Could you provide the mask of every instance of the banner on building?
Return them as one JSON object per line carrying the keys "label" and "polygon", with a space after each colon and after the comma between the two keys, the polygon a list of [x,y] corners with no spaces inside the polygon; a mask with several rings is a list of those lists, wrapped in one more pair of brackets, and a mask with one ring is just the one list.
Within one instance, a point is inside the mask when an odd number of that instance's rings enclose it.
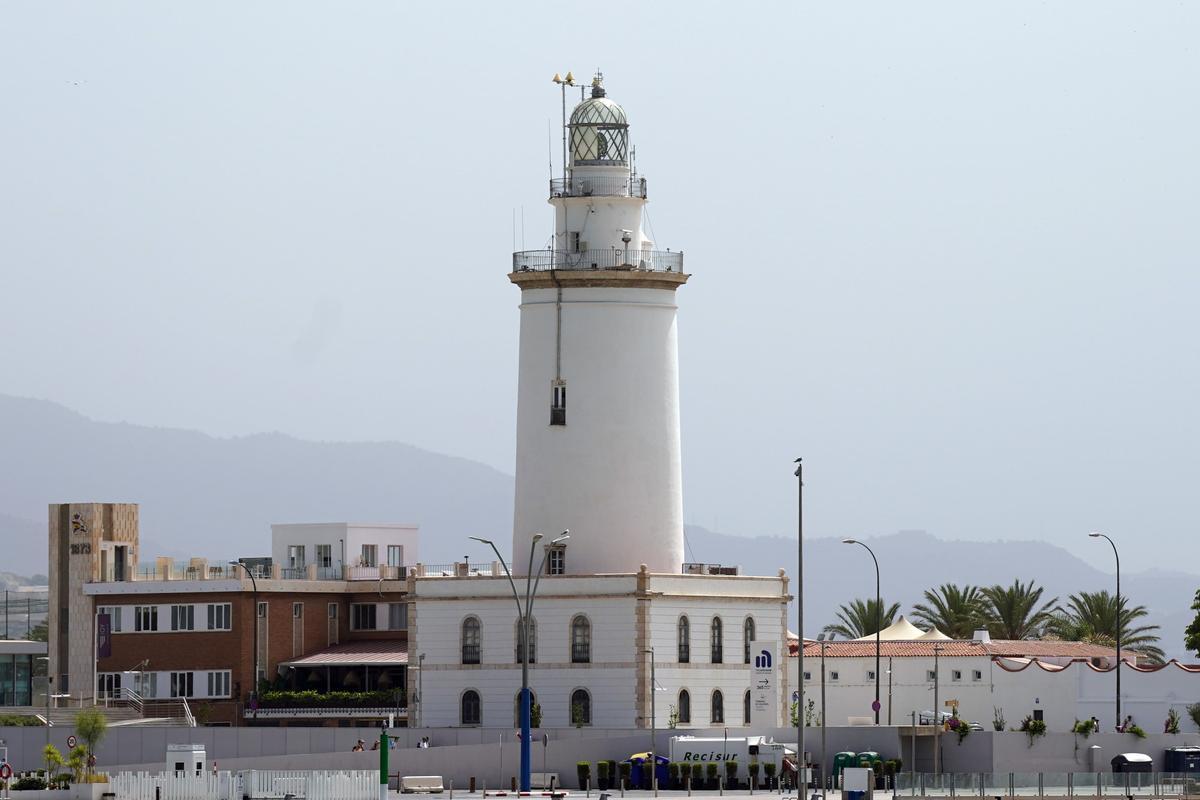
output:
{"label": "banner on building", "polygon": [[98,658],[108,658],[112,656],[111,647],[111,616],[105,612],[97,616],[97,645],[96,649]]}
{"label": "banner on building", "polygon": [[778,660],[779,647],[777,642],[767,642],[755,641],[750,644],[751,660],[751,714],[750,718],[751,724],[775,727],[780,726],[778,697],[779,691],[778,675],[780,667]]}

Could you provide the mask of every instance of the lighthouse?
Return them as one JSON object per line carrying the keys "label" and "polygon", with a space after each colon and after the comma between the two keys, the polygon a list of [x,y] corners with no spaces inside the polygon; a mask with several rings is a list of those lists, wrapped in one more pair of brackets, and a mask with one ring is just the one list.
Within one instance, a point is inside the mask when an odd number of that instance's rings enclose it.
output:
{"label": "lighthouse", "polygon": [[683,542],[676,290],[687,281],[682,252],[659,249],[643,229],[643,210],[648,200],[647,181],[634,171],[627,113],[609,97],[599,73],[585,98],[572,111],[565,127],[566,157],[561,177],[550,180],[549,201],[554,211],[554,234],[547,249],[514,253],[510,279],[521,291],[513,558],[517,571],[524,572],[533,535],[545,534],[544,543],[569,528],[570,540],[545,551],[548,575],[584,575],[637,572],[643,563],[652,572],[679,573],[683,559]]}

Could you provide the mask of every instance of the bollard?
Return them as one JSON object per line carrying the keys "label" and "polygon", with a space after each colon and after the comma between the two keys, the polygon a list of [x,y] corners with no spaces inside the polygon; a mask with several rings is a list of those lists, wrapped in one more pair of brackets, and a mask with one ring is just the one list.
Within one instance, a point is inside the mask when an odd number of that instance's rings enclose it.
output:
{"label": "bollard", "polygon": [[724,777],[721,775],[718,779],[719,796],[723,797],[724,793]]}
{"label": "bollard", "polygon": [[620,797],[624,799],[625,793],[625,779],[622,777],[620,780]]}
{"label": "bollard", "polygon": [[591,785],[590,774],[586,780],[586,797],[590,798],[590,793]]}
{"label": "bollard", "polygon": [[[692,796],[692,781],[690,771],[687,780],[687,787],[688,797]],[[690,764],[689,767],[690,770]]]}
{"label": "bollard", "polygon": [[469,792],[473,794],[476,790],[476,779],[474,775],[469,778]]}
{"label": "bollard", "polygon": [[515,776],[511,776],[511,791],[516,793],[517,789],[517,780]]}
{"label": "bollard", "polygon": [[452,778],[449,782],[449,796],[450,800],[453,800],[454,786]]}
{"label": "bollard", "polygon": [[652,782],[654,797],[658,797],[657,766],[652,770]]}

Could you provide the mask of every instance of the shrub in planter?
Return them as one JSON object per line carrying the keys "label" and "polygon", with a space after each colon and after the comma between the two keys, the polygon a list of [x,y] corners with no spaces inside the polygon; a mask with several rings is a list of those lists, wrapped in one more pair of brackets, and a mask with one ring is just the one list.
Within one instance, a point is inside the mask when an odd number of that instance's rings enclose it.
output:
{"label": "shrub in planter", "polygon": [[651,761],[645,761],[639,766],[640,772],[640,779],[639,784],[643,790],[651,789],[653,785],[653,771]]}
{"label": "shrub in planter", "polygon": [[1090,736],[1091,733],[1096,732],[1096,724],[1091,718],[1081,721],[1077,719],[1073,727],[1073,732],[1082,736],[1086,739]]}
{"label": "shrub in planter", "polygon": [[725,761],[725,781],[726,787],[735,787],[737,784],[738,765],[736,760]]}
{"label": "shrub in planter", "polygon": [[608,767],[608,773],[610,780],[610,788],[615,787],[619,773],[617,761],[611,759],[607,761]]}
{"label": "shrub in planter", "polygon": [[18,791],[33,790],[45,790],[48,786],[43,778],[27,776],[19,779],[13,783],[11,788]]}
{"label": "shrub in planter", "polygon": [[1023,719],[1019,730],[1027,735],[1029,742],[1029,747],[1032,747],[1036,738],[1045,735],[1047,731],[1047,727],[1044,720],[1035,720],[1032,715],[1028,715]]}
{"label": "shrub in planter", "polygon": [[719,768],[716,762],[709,762],[705,764],[706,785],[710,788],[715,788],[717,784],[717,780]]}
{"label": "shrub in planter", "polygon": [[903,761],[899,756],[894,760],[895,766],[895,772],[898,773],[902,771],[903,765]]}
{"label": "shrub in planter", "polygon": [[691,783],[694,789],[703,786],[704,764],[700,762],[693,762],[691,765]]}
{"label": "shrub in planter", "polygon": [[1141,739],[1145,739],[1147,735],[1146,731],[1136,724],[1131,724],[1126,728],[1126,732],[1131,734],[1136,738]]}
{"label": "shrub in planter", "polygon": [[596,763],[597,773],[597,781],[598,787],[601,791],[609,789],[609,763],[606,761],[600,761]]}
{"label": "shrub in planter", "polygon": [[756,760],[751,760],[748,765],[748,773],[751,786],[757,788],[759,784],[760,763]]}
{"label": "shrub in planter", "polygon": [[776,765],[772,762],[767,762],[762,765],[768,790],[773,786],[773,782],[776,772]]}
{"label": "shrub in planter", "polygon": [[632,763],[628,761],[624,761],[619,764],[619,777],[623,787],[628,787],[630,784]]}
{"label": "shrub in planter", "polygon": [[681,766],[680,762],[670,762],[668,765],[668,774],[671,788],[680,788],[680,784]]}
{"label": "shrub in planter", "polygon": [[886,788],[886,780],[884,772],[884,765],[882,759],[877,759],[873,761],[871,768],[872,768],[876,783],[876,789],[882,790],[882,789]]}
{"label": "shrub in planter", "polygon": [[585,761],[577,762],[577,773],[580,789],[586,789],[590,778],[591,766],[590,762]]}

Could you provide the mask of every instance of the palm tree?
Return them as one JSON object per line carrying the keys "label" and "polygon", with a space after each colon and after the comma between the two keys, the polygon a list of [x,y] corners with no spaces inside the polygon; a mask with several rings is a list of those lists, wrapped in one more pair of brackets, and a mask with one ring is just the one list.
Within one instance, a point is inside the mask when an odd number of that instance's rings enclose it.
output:
{"label": "palm tree", "polygon": [[983,623],[985,615],[985,607],[983,595],[977,587],[969,585],[962,587],[952,584],[944,584],[936,590],[927,590],[923,593],[926,603],[915,604],[912,614],[914,620],[937,629],[954,639],[970,639]]}
{"label": "palm tree", "polygon": [[[1046,632],[1061,639],[1102,645],[1115,646],[1118,613],[1116,597],[1103,589],[1098,592],[1082,592],[1070,595],[1066,606],[1057,608],[1046,623]],[[1164,652],[1157,645],[1159,638],[1156,632],[1161,628],[1157,625],[1132,625],[1133,621],[1146,617],[1149,611],[1143,606],[1127,607],[1126,598],[1121,596],[1121,640],[1122,648],[1135,651],[1155,663],[1161,663],[1164,659]]]}
{"label": "palm tree", "polygon": [[[848,639],[856,639],[871,635],[881,628],[877,625],[879,606],[874,597],[867,600],[855,599],[851,603],[842,605],[836,615],[838,622],[826,626],[822,631]],[[884,628],[892,624],[899,611],[900,603],[895,603],[890,606],[883,605],[882,626]]]}
{"label": "palm tree", "polygon": [[1010,588],[997,585],[983,588],[981,592],[984,600],[988,627],[995,638],[1017,640],[1040,638],[1058,600],[1054,598],[1038,606],[1045,589],[1030,582],[1026,585],[1016,579]]}

